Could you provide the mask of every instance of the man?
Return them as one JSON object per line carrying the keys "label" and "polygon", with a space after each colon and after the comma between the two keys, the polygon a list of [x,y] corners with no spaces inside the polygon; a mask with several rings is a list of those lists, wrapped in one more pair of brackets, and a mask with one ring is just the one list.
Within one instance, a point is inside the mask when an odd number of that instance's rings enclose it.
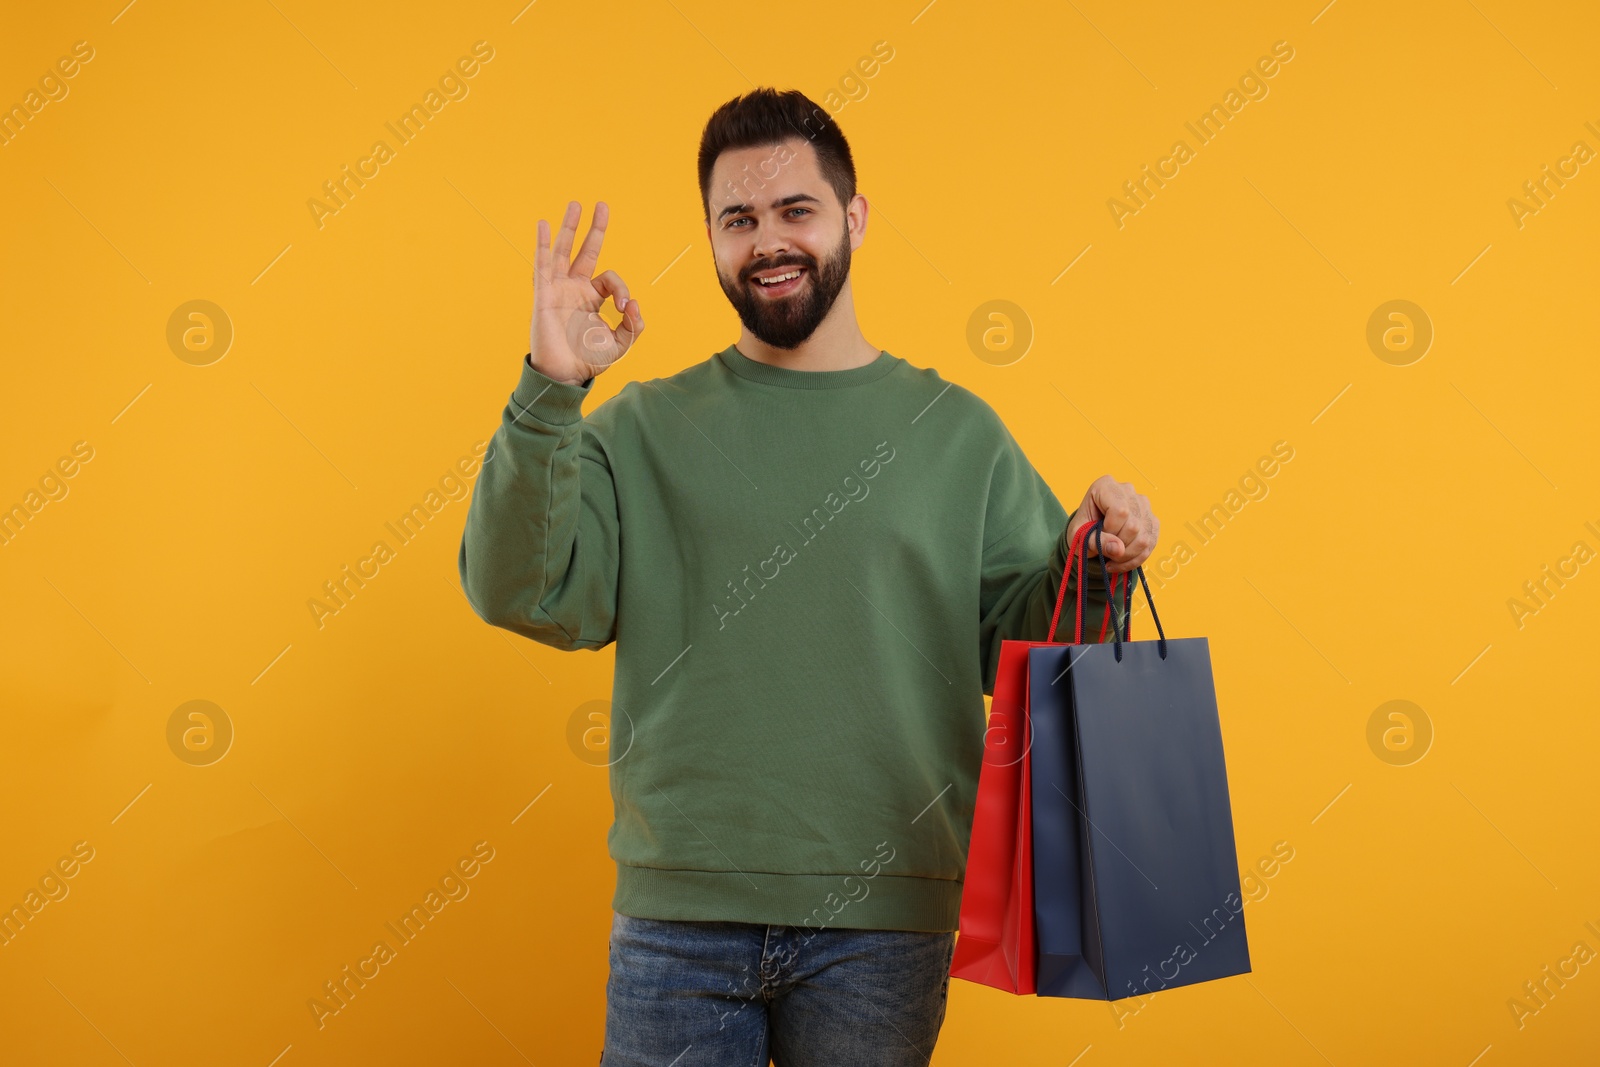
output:
{"label": "man", "polygon": [[[849,269],[869,217],[840,128],[801,93],[759,89],[716,110],[702,135],[698,176],[718,281],[743,323],[737,343],[669,377],[631,383],[584,418],[579,411],[595,377],[627,353],[645,328],[640,305],[614,270],[594,275],[610,213],[601,201],[574,260],[580,204],[570,203],[552,249],[547,222],[539,221],[531,347],[472,497],[458,564],[467,599],[484,620],[562,650],[616,648],[610,778],[615,813],[607,848],[617,864],[603,1065],[750,1065],[926,1064],[942,1024],[985,728],[983,694],[991,694],[1002,639],[1044,640],[1072,534],[1104,517],[1103,557],[1087,562],[1086,632],[1098,634],[1105,605],[1102,573],[1130,572],[1150,555],[1160,530],[1146,497],[1106,476],[1093,481],[1070,519],[993,410],[976,395],[865,341],[856,319]],[[608,297],[623,315],[613,330],[595,314]]]}

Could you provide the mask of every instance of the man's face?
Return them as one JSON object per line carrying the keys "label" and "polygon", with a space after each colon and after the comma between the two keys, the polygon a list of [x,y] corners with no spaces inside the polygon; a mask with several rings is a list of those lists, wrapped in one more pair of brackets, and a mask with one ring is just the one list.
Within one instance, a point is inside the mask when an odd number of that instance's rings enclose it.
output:
{"label": "man's face", "polygon": [[[829,314],[849,275],[853,244],[845,211],[818,168],[815,151],[805,139],[795,138],[778,145],[725,151],[714,165],[709,192],[709,231],[720,286],[750,333],[773,348],[792,349],[805,342]],[[778,276],[798,267],[799,278],[768,287],[757,278]]]}

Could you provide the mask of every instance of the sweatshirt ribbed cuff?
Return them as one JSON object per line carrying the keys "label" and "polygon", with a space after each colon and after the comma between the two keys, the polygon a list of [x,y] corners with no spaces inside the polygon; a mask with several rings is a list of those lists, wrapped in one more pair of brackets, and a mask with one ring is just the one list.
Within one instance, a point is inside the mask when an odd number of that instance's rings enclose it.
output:
{"label": "sweatshirt ribbed cuff", "polygon": [[531,418],[548,425],[569,425],[581,420],[581,406],[584,398],[588,396],[594,381],[593,376],[581,386],[555,380],[534,368],[525,354],[519,381],[512,395],[513,405],[518,421],[526,421]]}

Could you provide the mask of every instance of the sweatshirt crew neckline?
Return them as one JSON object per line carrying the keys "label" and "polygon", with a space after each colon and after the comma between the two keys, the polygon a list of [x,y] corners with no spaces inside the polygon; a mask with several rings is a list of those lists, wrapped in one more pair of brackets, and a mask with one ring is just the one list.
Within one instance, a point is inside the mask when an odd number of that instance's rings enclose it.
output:
{"label": "sweatshirt crew neckline", "polygon": [[762,384],[791,388],[824,389],[854,386],[877,380],[892,371],[901,361],[883,349],[873,362],[862,366],[837,370],[805,371],[773,365],[753,360],[739,351],[734,343],[717,354],[718,360],[740,377]]}

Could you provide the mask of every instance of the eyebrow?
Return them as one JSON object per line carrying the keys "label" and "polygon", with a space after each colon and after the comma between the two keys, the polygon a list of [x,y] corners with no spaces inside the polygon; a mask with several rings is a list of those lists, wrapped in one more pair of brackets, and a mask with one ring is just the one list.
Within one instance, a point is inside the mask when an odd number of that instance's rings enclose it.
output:
{"label": "eyebrow", "polygon": [[[816,197],[805,193],[798,193],[772,202],[771,207],[776,210],[795,203],[806,202],[821,204],[820,200]],[[754,210],[752,205],[741,203],[727,206],[720,211],[717,217],[719,223],[729,215],[749,212]]]}

